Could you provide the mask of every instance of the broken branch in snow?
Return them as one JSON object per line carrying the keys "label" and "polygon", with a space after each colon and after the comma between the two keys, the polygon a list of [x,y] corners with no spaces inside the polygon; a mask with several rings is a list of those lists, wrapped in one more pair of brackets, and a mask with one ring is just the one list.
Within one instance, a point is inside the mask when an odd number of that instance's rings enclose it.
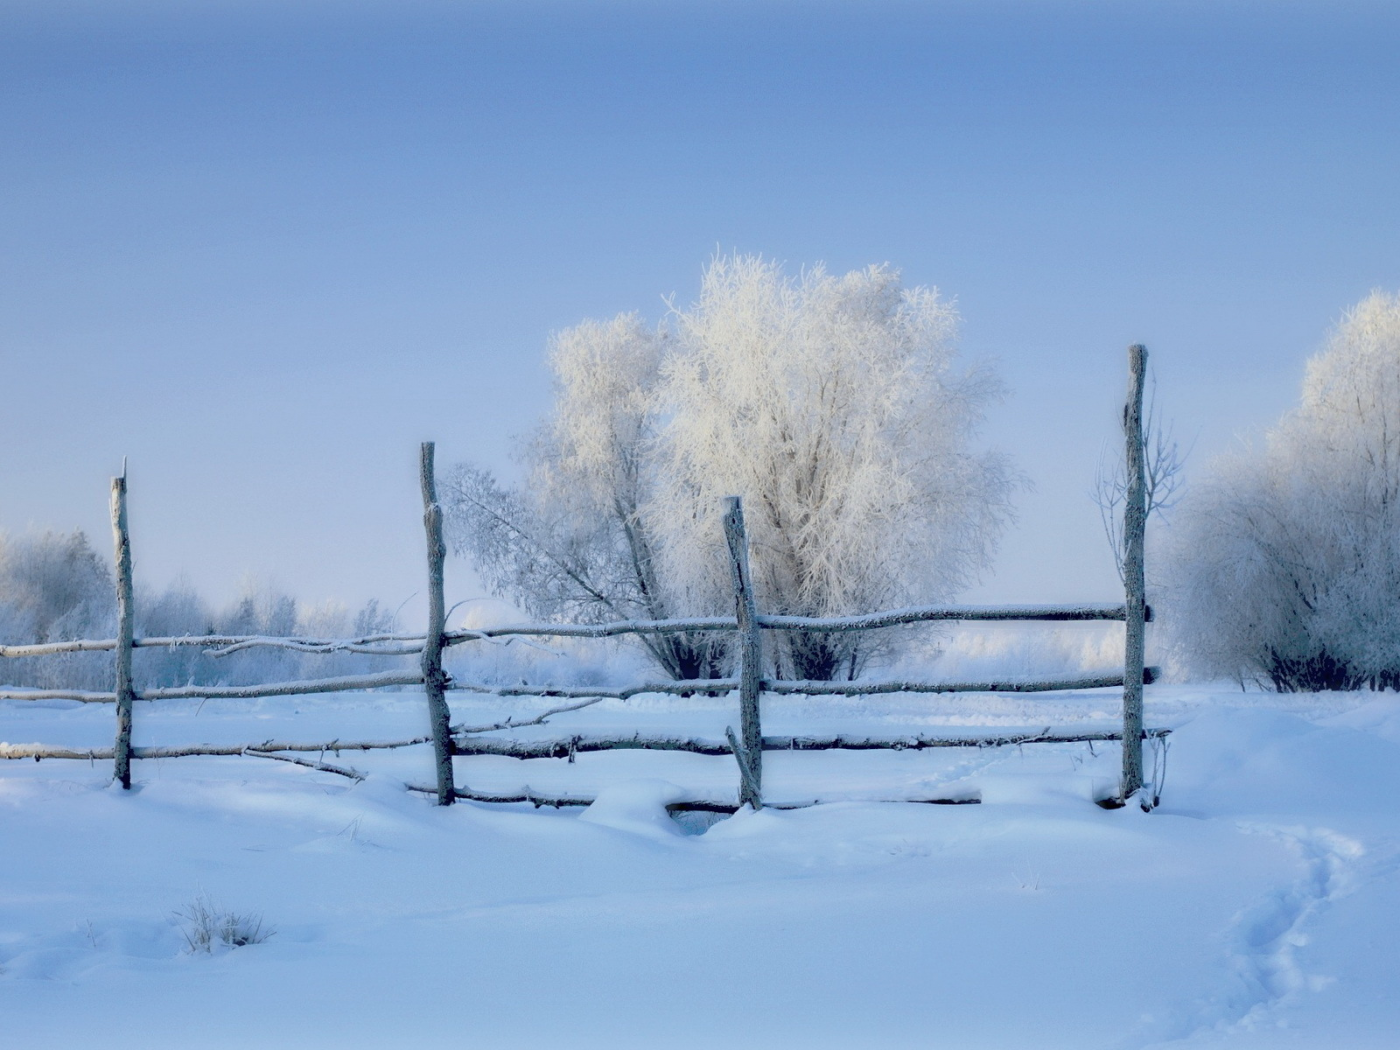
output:
{"label": "broken branch in snow", "polygon": [[511,717],[501,722],[490,725],[473,727],[461,726],[451,727],[451,732],[455,735],[475,734],[544,724],[548,718],[558,714],[575,711],[591,706],[609,697],[595,696],[574,704],[557,707],[544,712],[528,720],[518,721]]}
{"label": "broken branch in snow", "polygon": [[444,645],[458,644],[462,642],[476,640],[487,644],[504,647],[513,644],[520,644],[557,657],[562,657],[567,655],[561,651],[513,634],[496,637],[482,631],[470,629],[460,629],[445,636]]}
{"label": "broken branch in snow", "polygon": [[[741,744],[732,727],[726,727],[726,737],[739,770],[741,779],[740,798],[741,804],[747,804],[758,810],[763,807],[760,785],[750,764],[750,750]],[[755,748],[752,753],[761,753],[761,744],[759,748]]]}
{"label": "broken branch in snow", "polygon": [[343,767],[320,761],[314,761],[293,756],[277,754],[262,751],[245,749],[242,754],[290,763],[320,771],[334,773],[354,780],[358,782],[365,780],[365,774],[350,767]]}

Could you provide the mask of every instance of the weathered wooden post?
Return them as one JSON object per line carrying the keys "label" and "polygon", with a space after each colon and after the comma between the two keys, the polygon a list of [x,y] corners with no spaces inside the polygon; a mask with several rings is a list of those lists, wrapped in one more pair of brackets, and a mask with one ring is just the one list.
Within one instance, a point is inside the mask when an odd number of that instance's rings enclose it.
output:
{"label": "weathered wooden post", "polygon": [[124,464],[122,475],[111,480],[111,512],[115,553],[117,615],[117,631],[115,651],[115,692],[117,728],[114,750],[114,776],[126,791],[131,788],[131,740],[134,693],[132,671],[132,658],[134,631],[133,572],[127,520],[127,478]]}
{"label": "weathered wooden post", "polygon": [[741,497],[728,497],[724,525],[735,592],[738,627],[738,666],[741,730],[738,741],[730,729],[729,735],[741,773],[739,805],[749,804],[755,810],[762,809],[762,734],[760,716],[760,695],[763,656],[761,631],[749,569],[748,548]]}
{"label": "weathered wooden post", "polygon": [[453,746],[450,727],[450,711],[445,695],[448,678],[442,667],[443,636],[445,629],[444,568],[446,552],[442,529],[442,512],[437,500],[434,461],[435,446],[433,442],[423,442],[420,451],[420,478],[424,508],[424,523],[427,541],[428,567],[428,621],[421,661],[435,759],[438,805],[451,805],[455,799],[454,777],[452,764]]}
{"label": "weathered wooden post", "polygon": [[1135,344],[1129,348],[1130,382],[1123,418],[1126,443],[1126,491],[1123,534],[1126,623],[1123,706],[1122,773],[1121,797],[1124,802],[1143,787],[1143,692],[1145,649],[1145,587],[1144,550],[1147,507],[1143,423],[1143,398],[1147,353],[1145,346]]}

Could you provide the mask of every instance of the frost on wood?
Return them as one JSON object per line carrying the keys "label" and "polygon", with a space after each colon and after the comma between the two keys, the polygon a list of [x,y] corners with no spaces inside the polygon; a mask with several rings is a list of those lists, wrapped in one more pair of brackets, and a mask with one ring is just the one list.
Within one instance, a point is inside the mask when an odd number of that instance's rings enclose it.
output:
{"label": "frost on wood", "polygon": [[420,449],[420,484],[423,503],[428,569],[428,622],[421,654],[421,674],[427,702],[429,724],[433,745],[439,805],[446,806],[454,803],[450,710],[444,694],[449,680],[442,667],[445,625],[444,568],[446,550],[443,534],[443,514],[437,498],[434,442],[424,442]]}
{"label": "frost on wood", "polygon": [[741,741],[736,741],[731,728],[729,736],[741,774],[740,805],[746,804],[757,810],[762,808],[762,737],[760,712],[763,666],[763,641],[755,604],[749,564],[749,548],[741,498],[731,496],[727,501],[724,528],[729,557],[738,631],[735,648],[738,665]]}
{"label": "frost on wood", "polygon": [[[1143,680],[1145,649],[1145,590],[1144,549],[1148,500],[1144,442],[1143,403],[1147,350],[1140,343],[1129,347],[1130,381],[1123,417],[1126,486],[1124,503],[1122,576],[1125,588],[1125,654],[1122,707],[1123,733],[1121,798],[1125,800],[1143,787],[1142,729],[1143,725]],[[1151,807],[1144,799],[1144,808]]]}
{"label": "frost on wood", "polygon": [[130,757],[134,693],[132,670],[132,643],[134,635],[133,572],[127,517],[127,480],[124,471],[122,476],[112,479],[111,508],[116,570],[117,631],[114,653],[117,734],[114,746],[114,775],[124,789],[131,788]]}
{"label": "frost on wood", "polygon": [[[950,735],[912,734],[898,736],[842,735],[812,736],[791,735],[762,737],[762,751],[887,750],[922,750],[938,748],[997,747],[1036,743],[1110,742],[1122,739],[1122,734],[1112,730],[1054,730],[1048,726],[1043,730],[1021,733]],[[636,750],[678,751],[710,756],[735,756],[737,739],[730,728],[724,740],[676,736],[643,735],[619,736],[580,734],[557,740],[473,739],[460,743],[459,755],[490,755],[520,759],[567,758],[573,755],[603,751]],[[1165,735],[1166,730],[1154,729],[1146,731],[1149,736]]]}
{"label": "frost on wood", "polygon": [[1377,293],[1354,308],[1333,332],[1325,348],[1308,365],[1300,406],[1269,431],[1260,447],[1218,459],[1180,505],[1165,558],[1172,638],[1191,670],[1202,675],[1233,676],[1284,691],[1400,687],[1400,297]]}

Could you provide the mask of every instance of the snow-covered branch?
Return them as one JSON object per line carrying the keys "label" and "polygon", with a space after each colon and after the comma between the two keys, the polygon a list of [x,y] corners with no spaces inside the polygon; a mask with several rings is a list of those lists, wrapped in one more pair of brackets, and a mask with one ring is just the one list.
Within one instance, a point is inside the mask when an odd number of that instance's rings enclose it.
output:
{"label": "snow-covered branch", "polygon": [[344,767],[320,761],[306,759],[289,755],[277,754],[253,750],[245,750],[242,754],[289,763],[319,771],[328,772],[343,776],[359,782],[365,780],[365,774],[350,767]]}
{"label": "snow-covered branch", "polygon": [[454,735],[463,735],[476,734],[541,725],[554,715],[575,711],[594,705],[610,697],[602,696],[594,696],[575,703],[553,708],[527,720],[517,720],[512,717],[490,725],[470,727],[461,725],[451,727],[451,731]]}

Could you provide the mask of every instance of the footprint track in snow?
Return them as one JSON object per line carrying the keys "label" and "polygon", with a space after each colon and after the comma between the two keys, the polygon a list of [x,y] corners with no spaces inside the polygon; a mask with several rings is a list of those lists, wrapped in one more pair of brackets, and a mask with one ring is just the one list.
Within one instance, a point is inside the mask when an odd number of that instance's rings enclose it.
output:
{"label": "footprint track in snow", "polygon": [[1297,949],[1308,943],[1304,929],[1324,907],[1354,891],[1358,883],[1356,865],[1366,851],[1359,841],[1327,829],[1248,822],[1237,825],[1242,832],[1266,836],[1282,842],[1298,855],[1304,868],[1301,876],[1288,885],[1274,889],[1241,912],[1233,922],[1228,937],[1228,981],[1221,993],[1184,1011],[1169,1032],[1148,1041],[1145,1046],[1166,1046],[1208,1033],[1224,1035],[1269,1024],[1278,1010],[1309,989],[1318,989],[1320,979],[1306,974],[1297,960]]}

